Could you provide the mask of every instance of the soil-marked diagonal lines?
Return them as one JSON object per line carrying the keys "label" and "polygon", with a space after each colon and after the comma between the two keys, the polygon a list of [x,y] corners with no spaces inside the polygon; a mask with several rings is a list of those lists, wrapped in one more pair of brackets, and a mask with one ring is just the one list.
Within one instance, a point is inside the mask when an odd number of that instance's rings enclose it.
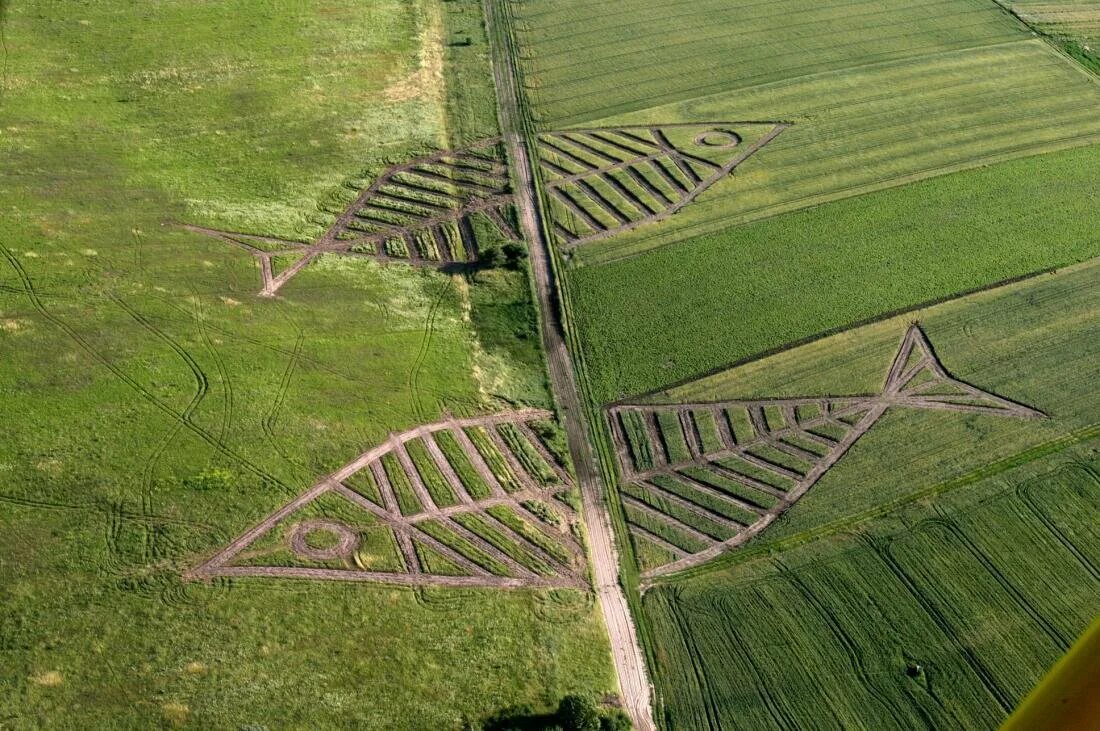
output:
{"label": "soil-marked diagonal lines", "polygon": [[[479,260],[479,229],[498,231],[501,239],[518,240],[515,197],[499,137],[476,142],[463,149],[439,151],[388,167],[339,213],[330,227],[313,243],[187,225],[183,227],[246,250],[258,260],[262,281],[261,296],[271,296],[319,256],[332,253],[437,268],[471,265]],[[605,238],[673,216],[777,136],[789,125],[769,122],[717,123],[574,129],[542,133],[538,136],[539,166],[546,183],[554,232],[560,246],[572,246]]]}
{"label": "soil-marked diagonal lines", "polygon": [[269,515],[201,565],[187,573],[187,579],[207,579],[220,576],[276,577],[379,582],[406,585],[513,587],[579,587],[587,585],[583,551],[573,533],[579,518],[564,496],[573,486],[567,472],[528,424],[551,418],[550,412],[528,409],[466,419],[449,419],[394,434]]}
{"label": "soil-marked diagonal lines", "polygon": [[279,289],[321,254],[333,253],[372,258],[379,261],[402,261],[415,266],[441,268],[475,262],[478,256],[478,244],[470,218],[481,215],[488,226],[496,228],[505,239],[516,239],[512,207],[514,203],[507,167],[504,163],[499,139],[487,139],[460,150],[444,150],[389,167],[357,195],[319,239],[310,244],[271,237],[230,232],[196,226],[184,228],[211,236],[245,249],[259,260],[262,279],[261,295],[274,296]]}
{"label": "soil-marked diagonal lines", "polygon": [[781,133],[788,125],[780,123],[723,122],[699,124],[680,124],[580,129],[543,133],[538,136],[539,165],[546,184],[554,233],[559,245],[571,247],[603,239],[674,215]]}
{"label": "soil-marked diagonal lines", "polygon": [[659,576],[692,567],[742,545],[765,529],[807,492],[890,408],[931,409],[1025,419],[1045,418],[1041,412],[983,390],[952,377],[942,365],[921,329],[913,324],[904,335],[880,393],[873,395],[788,398],[658,405],[622,403],[610,407],[607,414],[622,475],[621,493],[629,527],[635,540],[668,557],[668,562],[646,572],[646,577]]}

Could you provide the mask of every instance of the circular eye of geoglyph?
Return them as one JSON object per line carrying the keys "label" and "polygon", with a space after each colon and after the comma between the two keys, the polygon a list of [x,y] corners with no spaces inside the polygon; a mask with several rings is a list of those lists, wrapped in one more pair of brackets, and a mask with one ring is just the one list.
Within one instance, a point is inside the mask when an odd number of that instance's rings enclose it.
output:
{"label": "circular eye of geoglyph", "polygon": [[732,131],[721,129],[713,129],[702,133],[695,138],[695,144],[706,147],[715,148],[731,148],[737,146],[741,141],[741,137]]}
{"label": "circular eye of geoglyph", "polygon": [[[290,546],[294,553],[303,558],[319,560],[342,558],[351,554],[358,545],[358,536],[356,532],[341,523],[329,520],[308,520],[297,524],[292,528],[289,538]],[[323,540],[323,545],[316,545]]]}

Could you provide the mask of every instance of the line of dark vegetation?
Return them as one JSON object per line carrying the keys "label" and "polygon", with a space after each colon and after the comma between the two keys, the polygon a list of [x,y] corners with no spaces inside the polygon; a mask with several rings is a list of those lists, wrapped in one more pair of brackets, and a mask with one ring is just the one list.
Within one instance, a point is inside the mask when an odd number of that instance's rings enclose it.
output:
{"label": "line of dark vegetation", "polygon": [[467,722],[464,726],[464,731],[629,731],[633,728],[629,719],[621,709],[616,707],[601,707],[591,697],[579,695],[568,695],[562,698],[556,711],[549,713],[539,713],[526,706],[503,709],[482,721]]}

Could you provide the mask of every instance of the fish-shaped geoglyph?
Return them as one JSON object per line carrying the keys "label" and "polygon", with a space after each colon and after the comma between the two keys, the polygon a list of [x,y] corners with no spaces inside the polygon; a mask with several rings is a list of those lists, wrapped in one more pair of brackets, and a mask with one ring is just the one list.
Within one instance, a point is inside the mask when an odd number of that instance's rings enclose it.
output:
{"label": "fish-shaped geoglyph", "polygon": [[1026,419],[1044,418],[1043,413],[982,390],[951,377],[938,360],[923,332],[915,324],[907,331],[879,394],[866,396],[788,398],[661,405],[622,403],[609,408],[608,416],[617,449],[622,478],[621,495],[632,536],[670,557],[668,562],[646,572],[647,577],[671,573],[703,563],[754,538],[800,498],[891,408],[931,409]]}
{"label": "fish-shaped geoglyph", "polygon": [[554,232],[558,245],[571,247],[607,238],[672,216],[720,180],[730,175],[736,167],[779,135],[789,125],[778,123],[721,123],[679,124],[580,129],[543,133],[538,136],[540,167],[547,191]]}
{"label": "fish-shaped geoglyph", "polygon": [[411,585],[522,587],[579,587],[587,584],[583,551],[577,536],[578,516],[571,497],[572,478],[540,434],[541,423],[553,417],[549,412],[529,409],[479,417],[448,419],[394,434],[269,515],[186,576],[192,579],[241,576],[363,581]]}
{"label": "fish-shaped geoglyph", "polygon": [[[341,254],[436,268],[476,264],[487,231],[500,241],[518,240],[514,193],[499,137],[458,149],[441,151],[389,167],[339,212],[330,227],[312,244],[277,237],[191,226],[185,227],[245,249],[258,259],[262,280],[261,295],[271,296],[321,254]],[[556,243],[566,248],[598,240],[674,215],[782,132],[788,125],[773,123],[707,123],[576,129],[538,134],[537,151]]]}

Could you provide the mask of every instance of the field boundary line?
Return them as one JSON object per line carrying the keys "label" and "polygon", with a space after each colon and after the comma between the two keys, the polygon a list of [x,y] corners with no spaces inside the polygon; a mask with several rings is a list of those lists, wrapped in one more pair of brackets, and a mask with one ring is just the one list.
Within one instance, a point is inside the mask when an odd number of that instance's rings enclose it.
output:
{"label": "field boundary line", "polygon": [[569,347],[571,337],[566,300],[555,264],[545,212],[541,210],[542,196],[536,144],[523,98],[522,65],[518,59],[509,0],[483,0],[482,6],[490,50],[490,61],[497,97],[498,120],[512,166],[519,222],[529,245],[529,264],[538,306],[541,336],[551,387],[573,459],[590,557],[592,586],[606,628],[612,662],[623,704],[637,731],[657,731],[652,706],[653,689],[646,670],[646,656],[641,647],[629,600],[624,590],[605,485],[601,478],[601,465],[593,452],[589,431],[588,414],[578,386],[578,377]]}

